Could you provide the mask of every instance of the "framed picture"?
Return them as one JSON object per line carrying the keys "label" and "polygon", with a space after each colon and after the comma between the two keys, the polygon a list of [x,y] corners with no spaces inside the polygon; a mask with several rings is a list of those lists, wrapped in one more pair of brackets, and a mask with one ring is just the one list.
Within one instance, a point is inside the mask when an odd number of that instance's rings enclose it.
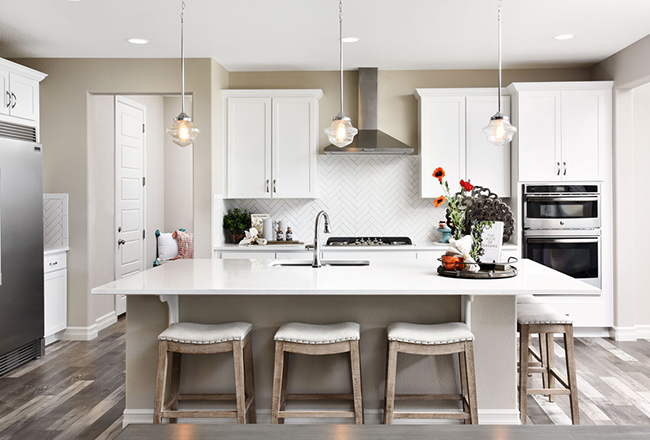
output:
{"label": "framed picture", "polygon": [[264,219],[266,219],[270,218],[269,214],[251,214],[251,226],[257,229],[259,234],[259,237],[262,237],[263,231],[263,225]]}

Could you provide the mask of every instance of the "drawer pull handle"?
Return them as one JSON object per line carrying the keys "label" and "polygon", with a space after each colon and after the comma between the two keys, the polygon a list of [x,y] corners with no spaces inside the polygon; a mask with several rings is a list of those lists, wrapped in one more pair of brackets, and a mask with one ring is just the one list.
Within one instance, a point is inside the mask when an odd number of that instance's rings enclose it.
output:
{"label": "drawer pull handle", "polygon": [[11,109],[14,109],[17,103],[17,99],[15,94],[12,91],[11,95],[13,99],[13,103],[11,107]]}
{"label": "drawer pull handle", "polygon": [[54,266],[58,264],[58,262],[54,261],[56,262],[52,262],[48,264],[51,266]]}

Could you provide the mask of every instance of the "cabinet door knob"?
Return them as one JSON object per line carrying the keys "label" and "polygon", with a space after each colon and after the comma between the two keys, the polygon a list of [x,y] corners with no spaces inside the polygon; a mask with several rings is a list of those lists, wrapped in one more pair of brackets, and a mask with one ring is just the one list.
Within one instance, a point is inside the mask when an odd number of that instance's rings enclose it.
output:
{"label": "cabinet door knob", "polygon": [[563,162],[563,169],[564,167],[563,175],[566,176],[567,172],[567,167],[566,162]]}
{"label": "cabinet door knob", "polygon": [[17,99],[15,94],[12,91],[11,95],[13,99],[13,103],[11,107],[13,109],[14,109],[17,103]]}
{"label": "cabinet door knob", "polygon": [[268,178],[266,181],[266,191],[267,193],[270,192],[269,185],[270,185],[270,181]]}
{"label": "cabinet door knob", "polygon": [[125,240],[123,239],[119,239],[118,241],[118,245],[123,245],[125,244]]}
{"label": "cabinet door knob", "polygon": [[557,162],[557,174],[558,176],[562,173],[561,172],[560,162]]}

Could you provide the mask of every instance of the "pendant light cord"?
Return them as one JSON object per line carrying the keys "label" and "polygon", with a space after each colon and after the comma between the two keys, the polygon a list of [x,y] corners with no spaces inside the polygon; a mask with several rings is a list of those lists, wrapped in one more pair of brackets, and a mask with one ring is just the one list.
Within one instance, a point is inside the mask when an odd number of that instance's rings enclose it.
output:
{"label": "pendant light cord", "polygon": [[340,30],[339,28],[340,33],[339,37],[340,61],[340,114],[343,115],[343,9],[342,0],[339,0],[339,20]]}
{"label": "pendant light cord", "polygon": [[498,61],[498,94],[497,98],[498,104],[498,112],[501,113],[501,99],[502,77],[502,57],[501,53],[502,49],[501,44],[502,46],[501,24],[502,0],[499,0],[498,3]]}
{"label": "pendant light cord", "polygon": [[184,98],[185,92],[184,81],[185,77],[184,54],[184,13],[186,5],[184,0],[182,2],[182,9],[180,18],[181,26],[181,85],[182,89],[181,108],[181,113],[185,114],[184,109]]}

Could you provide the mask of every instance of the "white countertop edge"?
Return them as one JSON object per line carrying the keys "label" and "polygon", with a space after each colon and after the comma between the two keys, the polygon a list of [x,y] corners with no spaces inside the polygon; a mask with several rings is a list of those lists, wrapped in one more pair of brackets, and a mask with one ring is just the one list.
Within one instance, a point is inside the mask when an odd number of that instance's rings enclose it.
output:
{"label": "white countertop edge", "polygon": [[[352,296],[460,296],[464,295],[473,296],[504,296],[531,295],[529,291],[494,290],[470,291],[458,291],[448,290],[444,292],[434,292],[427,290],[411,290],[407,292],[394,290],[360,290],[330,289],[326,290],[320,289],[311,290],[299,289],[294,290],[266,288],[262,290],[250,289],[221,289],[217,290],[209,289],[178,289],[160,290],[162,289],[142,290],[136,289],[117,292],[100,288],[95,288],[90,292],[94,295],[132,295],[151,296],[168,295],[191,296],[290,296],[298,295],[321,296],[337,296],[341,295]],[[590,292],[566,290],[563,294],[598,297]],[[558,295],[557,290],[536,290],[535,295],[551,294]]]}
{"label": "white countertop edge", "polygon": [[[336,252],[340,251],[347,252],[385,251],[406,252],[431,251],[445,251],[449,244],[433,243],[418,245],[384,246],[322,246],[322,252]],[[310,250],[306,250],[304,245],[271,245],[261,246],[257,245],[243,246],[235,244],[224,244],[226,245],[216,246],[212,250],[219,252],[313,252]],[[519,250],[519,245],[509,244],[503,245],[502,250]]]}
{"label": "white countertop edge", "polygon": [[44,256],[49,255],[61,253],[69,251],[69,247],[64,247],[60,248],[44,248],[43,252]]}

